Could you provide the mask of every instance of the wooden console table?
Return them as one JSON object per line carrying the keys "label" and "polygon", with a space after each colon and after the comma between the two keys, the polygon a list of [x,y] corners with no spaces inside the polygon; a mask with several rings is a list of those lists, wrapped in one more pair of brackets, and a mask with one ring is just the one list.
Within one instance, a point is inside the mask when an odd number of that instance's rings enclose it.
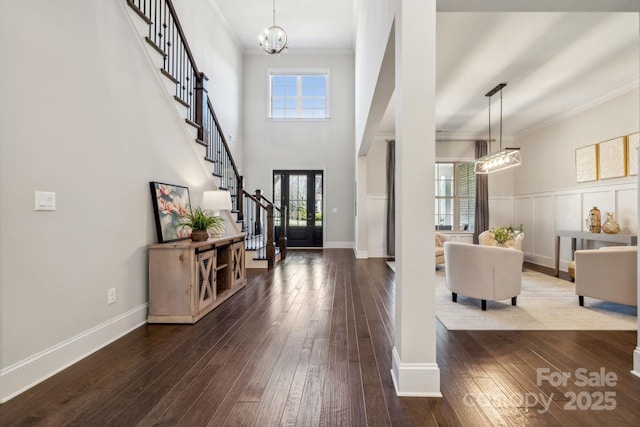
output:
{"label": "wooden console table", "polygon": [[637,235],[612,234],[602,233],[591,233],[574,230],[556,230],[555,255],[555,276],[559,277],[560,249],[560,243],[561,237],[566,237],[571,238],[571,245],[572,261],[574,258],[574,253],[576,249],[576,239],[616,243],[622,245],[633,246],[637,245]]}
{"label": "wooden console table", "polygon": [[209,239],[203,242],[194,242],[187,240],[149,246],[149,323],[192,323],[196,322],[239,290],[246,285],[245,254],[245,233],[238,234]]}

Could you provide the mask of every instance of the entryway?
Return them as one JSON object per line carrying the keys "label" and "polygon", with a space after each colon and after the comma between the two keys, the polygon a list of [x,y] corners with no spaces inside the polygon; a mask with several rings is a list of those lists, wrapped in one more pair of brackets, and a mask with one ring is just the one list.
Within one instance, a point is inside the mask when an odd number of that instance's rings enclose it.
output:
{"label": "entryway", "polygon": [[[274,170],[273,175],[273,189],[274,203],[276,207],[287,206],[286,227],[289,247],[322,247],[323,243],[323,170]],[[276,235],[282,228],[282,224],[276,224]]]}

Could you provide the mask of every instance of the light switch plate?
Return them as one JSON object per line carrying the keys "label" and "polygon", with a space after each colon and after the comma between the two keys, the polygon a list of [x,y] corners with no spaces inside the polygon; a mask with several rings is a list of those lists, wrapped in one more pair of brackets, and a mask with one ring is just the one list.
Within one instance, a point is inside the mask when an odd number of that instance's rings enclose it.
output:
{"label": "light switch plate", "polygon": [[35,194],[35,211],[56,211],[56,193],[52,192],[48,192],[36,191]]}

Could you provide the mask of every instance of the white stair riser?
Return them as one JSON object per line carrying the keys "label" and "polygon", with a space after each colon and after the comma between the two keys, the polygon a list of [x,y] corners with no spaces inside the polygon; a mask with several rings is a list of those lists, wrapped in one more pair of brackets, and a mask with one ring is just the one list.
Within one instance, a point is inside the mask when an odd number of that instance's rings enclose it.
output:
{"label": "white stair riser", "polygon": [[149,24],[146,23],[131,7],[127,7],[128,13],[130,14],[132,22],[133,22],[136,29],[139,35],[143,38],[149,36]]}
{"label": "white stair riser", "polygon": [[[177,84],[172,80],[168,77],[161,73],[162,77],[163,77],[163,81],[168,94],[172,97],[176,94],[176,90]],[[159,73],[162,68],[162,66],[159,69]]]}
{"label": "white stair riser", "polygon": [[[194,140],[197,139],[198,133],[198,129],[191,125],[185,122],[188,131]],[[206,155],[206,147],[203,146],[199,144],[197,144],[198,146],[203,148],[204,149],[204,153],[203,156]]]}

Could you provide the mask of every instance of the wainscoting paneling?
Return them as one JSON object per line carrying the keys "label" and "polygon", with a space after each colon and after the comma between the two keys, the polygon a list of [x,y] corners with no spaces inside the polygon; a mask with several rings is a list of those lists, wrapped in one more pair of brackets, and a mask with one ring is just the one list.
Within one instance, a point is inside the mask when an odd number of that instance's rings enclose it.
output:
{"label": "wainscoting paneling", "polygon": [[[555,224],[557,230],[582,230],[583,220],[581,214],[581,194],[577,192],[573,193],[561,194],[555,196]],[[567,260],[571,258],[570,238],[562,238],[560,258],[563,260]],[[555,241],[554,243],[554,251],[555,249]]]}
{"label": "wainscoting paneling", "polygon": [[[514,197],[514,207],[512,220],[503,217],[509,210],[502,213],[492,210],[489,215],[501,217],[502,224],[523,224],[526,234],[523,246],[526,260],[544,266],[553,267],[555,254],[555,230],[564,229],[574,229],[585,230],[585,220],[590,209],[595,206],[601,210],[603,222],[606,218],[606,212],[615,209],[617,219],[626,234],[638,234],[637,184],[624,183],[626,184],[614,184],[530,194],[522,194]],[[571,260],[570,239],[561,239],[560,269],[566,271],[567,265]],[[507,207],[508,202],[501,197],[499,204]],[[598,247],[601,245],[591,242],[588,247]]]}
{"label": "wainscoting paneling", "polygon": [[533,253],[536,257],[540,257],[548,259],[553,259],[555,251],[555,246],[553,240],[547,237],[554,234],[555,226],[555,217],[554,196],[544,196],[534,198],[534,221],[535,227],[529,235],[525,235],[525,241],[529,236],[533,237]]}
{"label": "wainscoting paneling", "polygon": [[534,205],[534,199],[530,197],[519,197],[515,199],[515,221],[511,221],[510,223],[514,223],[518,225],[522,224],[525,231],[525,238],[523,242],[523,251],[527,254],[533,254],[534,240],[536,235]]}
{"label": "wainscoting paneling", "polygon": [[[615,217],[619,224],[621,229],[621,233],[628,234],[636,234],[638,229],[638,218],[636,214],[638,192],[637,194],[637,189],[616,190],[616,202]],[[606,219],[605,214],[603,211],[603,221]]]}

